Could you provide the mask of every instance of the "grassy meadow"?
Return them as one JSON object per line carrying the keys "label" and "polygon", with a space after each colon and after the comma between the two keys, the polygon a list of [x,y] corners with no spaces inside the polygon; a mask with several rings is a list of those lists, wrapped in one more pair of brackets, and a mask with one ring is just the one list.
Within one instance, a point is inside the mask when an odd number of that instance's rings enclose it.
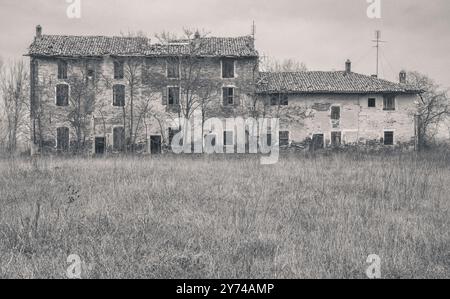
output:
{"label": "grassy meadow", "polygon": [[450,152],[434,153],[398,153],[389,155],[349,153],[308,156],[304,154],[284,156],[276,165],[260,165],[258,157],[207,156],[199,157],[165,156],[153,158],[118,158],[88,159],[70,158],[6,159],[0,161],[0,278],[66,278],[67,256],[78,254],[83,262],[81,278],[366,278],[366,259],[372,253],[381,257],[381,273],[383,278],[450,278]]}

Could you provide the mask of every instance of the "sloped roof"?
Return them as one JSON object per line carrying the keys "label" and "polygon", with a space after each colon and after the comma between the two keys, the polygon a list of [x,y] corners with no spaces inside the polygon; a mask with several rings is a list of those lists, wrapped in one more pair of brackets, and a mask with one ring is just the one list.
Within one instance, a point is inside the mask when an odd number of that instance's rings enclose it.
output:
{"label": "sloped roof", "polygon": [[359,94],[386,93],[419,93],[421,90],[408,85],[395,83],[381,79],[352,72],[338,71],[324,72],[326,71],[308,71],[304,72],[281,72],[277,73],[273,72],[261,72],[258,84],[258,93],[276,93],[281,92],[286,93],[311,94],[309,93]]}
{"label": "sloped roof", "polygon": [[[149,39],[142,37],[116,37],[94,36],[74,36],[52,35],[43,35],[39,38],[36,38],[29,48],[28,56],[67,57],[93,57],[109,55],[116,56],[166,56],[185,55],[190,52],[188,42],[178,43],[171,43],[167,45],[155,44],[151,44]],[[197,51],[199,56],[238,57],[255,57],[259,55],[254,48],[253,38],[249,36],[244,37],[228,38],[209,37],[199,39],[199,45],[202,47]]]}

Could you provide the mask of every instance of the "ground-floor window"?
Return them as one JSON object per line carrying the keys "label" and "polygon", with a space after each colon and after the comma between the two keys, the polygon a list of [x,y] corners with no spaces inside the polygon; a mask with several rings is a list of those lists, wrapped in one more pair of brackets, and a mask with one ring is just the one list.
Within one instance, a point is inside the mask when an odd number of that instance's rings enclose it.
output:
{"label": "ground-floor window", "polygon": [[95,140],[95,154],[98,155],[103,155],[105,153],[106,149],[106,141],[105,137],[96,137]]}
{"label": "ground-floor window", "polygon": [[312,149],[314,150],[319,149],[323,149],[324,147],[324,134],[314,134],[312,140]]}
{"label": "ground-floor window", "polygon": [[331,132],[331,145],[334,147],[340,146],[342,142],[342,133],[340,132]]}
{"label": "ground-floor window", "polygon": [[113,130],[113,147],[114,151],[124,151],[125,149],[125,131],[124,127],[115,127]]}
{"label": "ground-floor window", "polygon": [[392,131],[385,131],[384,134],[384,145],[394,145],[394,132]]}
{"label": "ground-floor window", "polygon": [[57,128],[57,132],[56,145],[58,151],[68,151],[69,149],[69,144],[70,140],[69,133],[69,128],[65,127],[59,127],[61,128]]}
{"label": "ground-floor window", "polygon": [[289,131],[280,131],[279,136],[279,145],[282,146],[289,146]]}
{"label": "ground-floor window", "polygon": [[233,131],[225,131],[224,134],[224,145],[226,146],[230,146],[234,145],[234,141],[233,137],[234,137]]}

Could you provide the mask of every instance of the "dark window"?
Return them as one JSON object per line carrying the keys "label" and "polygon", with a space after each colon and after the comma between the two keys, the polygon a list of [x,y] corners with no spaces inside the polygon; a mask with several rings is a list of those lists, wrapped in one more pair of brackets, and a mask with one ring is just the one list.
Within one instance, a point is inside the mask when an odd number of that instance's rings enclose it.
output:
{"label": "dark window", "polygon": [[68,106],[69,104],[69,85],[65,84],[60,84],[56,86],[56,105],[59,106]]}
{"label": "dark window", "polygon": [[169,59],[167,62],[167,77],[169,78],[173,78],[175,79],[180,78],[180,64],[178,59]]}
{"label": "dark window", "polygon": [[150,139],[150,150],[151,154],[161,154],[162,148],[162,140],[161,136],[151,136]]}
{"label": "dark window", "polygon": [[69,128],[65,127],[59,127],[61,128],[57,128],[57,141],[56,139],[57,146],[57,150],[60,151],[68,151],[69,147]]}
{"label": "dark window", "polygon": [[323,149],[324,147],[324,135],[322,134],[314,134],[312,140],[312,149],[314,150],[319,149]]}
{"label": "dark window", "polygon": [[116,151],[124,151],[125,149],[125,131],[123,127],[115,127],[113,130],[113,149]]}
{"label": "dark window", "polygon": [[375,108],[376,106],[376,99],[374,98],[369,98],[368,101],[368,107],[371,108]]}
{"label": "dark window", "polygon": [[340,118],[340,107],[338,106],[332,106],[331,109],[331,119],[334,120],[339,120]]}
{"label": "dark window", "polygon": [[180,93],[180,88],[178,87],[168,87],[168,104],[171,105],[179,105]]}
{"label": "dark window", "polygon": [[342,136],[341,132],[331,132],[331,143],[333,147],[340,146],[342,141]]}
{"label": "dark window", "polygon": [[94,79],[95,73],[94,69],[92,68],[88,68],[87,73],[87,78],[90,79]]}
{"label": "dark window", "polygon": [[391,111],[395,110],[395,96],[391,95],[387,95],[389,96],[385,96],[383,100],[383,109],[387,111]]}
{"label": "dark window", "polygon": [[233,132],[234,131],[225,131],[224,134],[224,145],[226,146],[230,146],[234,145]]}
{"label": "dark window", "polygon": [[231,59],[223,59],[222,62],[222,78],[234,78],[235,76],[235,60]]}
{"label": "dark window", "polygon": [[288,146],[289,144],[289,131],[280,131],[279,136],[279,145],[282,146]]}
{"label": "dark window", "polygon": [[230,105],[234,105],[234,88],[232,87],[224,87],[223,90],[223,105],[226,106]]}
{"label": "dark window", "polygon": [[124,77],[124,63],[121,61],[114,61],[114,79],[123,79]]}
{"label": "dark window", "polygon": [[390,131],[386,131],[385,133],[384,131],[384,145],[394,145],[394,132]]}
{"label": "dark window", "polygon": [[126,106],[125,105],[125,86],[123,85],[114,85],[113,88],[113,106],[122,107]]}
{"label": "dark window", "polygon": [[58,64],[58,79],[67,79],[67,62],[65,61],[59,61]]}
{"label": "dark window", "polygon": [[284,106],[288,106],[288,96],[286,95],[272,95],[270,100],[271,106],[277,106],[279,105]]}
{"label": "dark window", "polygon": [[96,137],[95,140],[95,154],[98,155],[103,155],[105,153],[106,147],[106,142],[104,137]]}

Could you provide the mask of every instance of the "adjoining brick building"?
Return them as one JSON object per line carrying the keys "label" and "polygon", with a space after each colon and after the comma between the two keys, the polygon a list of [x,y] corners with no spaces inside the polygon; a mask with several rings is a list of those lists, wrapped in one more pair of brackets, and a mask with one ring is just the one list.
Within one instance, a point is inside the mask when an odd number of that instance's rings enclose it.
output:
{"label": "adjoining brick building", "polygon": [[[190,116],[199,111],[203,119],[213,118],[224,119],[232,117],[280,117],[280,144],[284,146],[307,144],[314,147],[339,146],[343,144],[414,145],[416,140],[415,123],[415,103],[419,90],[407,86],[404,72],[400,73],[400,83],[393,83],[373,77],[352,73],[349,60],[343,72],[264,73],[259,71],[259,56],[251,36],[231,38],[201,37],[196,34],[192,39],[172,41],[164,44],[153,44],[145,37],[115,37],[44,35],[39,25],[27,55],[31,58],[31,124],[34,151],[65,151],[82,148],[90,153],[121,152],[132,146],[133,151],[159,153],[165,149],[179,129],[179,125],[166,121],[181,116]],[[225,144],[235,144],[236,135],[232,130],[224,132]]]}

